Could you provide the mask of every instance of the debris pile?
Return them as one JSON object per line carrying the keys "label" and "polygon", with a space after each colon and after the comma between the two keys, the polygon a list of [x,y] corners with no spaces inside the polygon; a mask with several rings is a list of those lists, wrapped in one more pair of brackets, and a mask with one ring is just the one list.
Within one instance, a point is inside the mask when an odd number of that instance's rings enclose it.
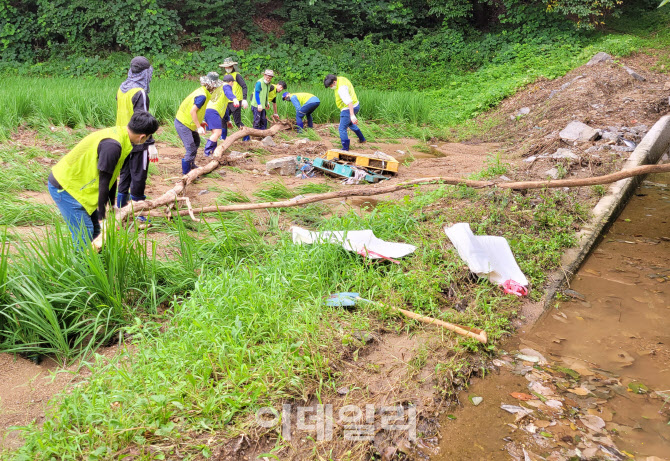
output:
{"label": "debris pile", "polygon": [[[506,449],[512,458],[520,461],[535,460],[610,459],[621,460],[634,458],[632,454],[618,448],[611,436],[635,428],[622,426],[612,422],[613,414],[604,404],[618,394],[646,394],[651,392],[643,383],[632,382],[624,387],[618,377],[603,370],[584,367],[569,368],[548,362],[541,354],[530,348],[524,348],[514,355],[504,355],[492,362],[495,366],[524,377],[528,380],[528,392],[512,392],[509,396],[509,402],[503,402],[499,409],[515,415],[515,423],[509,423],[513,434],[519,431],[524,435],[520,438],[505,437]],[[670,396],[662,392],[654,392],[654,398],[670,401]]]}

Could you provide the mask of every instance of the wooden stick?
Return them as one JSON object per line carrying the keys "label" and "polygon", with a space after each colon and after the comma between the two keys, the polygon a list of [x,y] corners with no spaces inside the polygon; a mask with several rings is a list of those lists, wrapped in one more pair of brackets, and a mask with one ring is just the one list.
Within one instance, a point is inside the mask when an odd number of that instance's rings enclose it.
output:
{"label": "wooden stick", "polygon": [[487,335],[485,331],[480,329],[462,326],[443,321],[438,319],[422,315],[402,309],[393,307],[389,307],[391,310],[399,312],[408,317],[429,325],[432,324],[438,325],[463,336],[472,338],[484,344],[487,344]]}
{"label": "wooden stick", "polygon": [[[474,181],[455,177],[432,177],[415,179],[388,186],[362,186],[349,189],[274,202],[250,203],[220,206],[216,205],[191,210],[196,214],[200,213],[229,212],[263,209],[293,207],[326,200],[357,196],[369,196],[385,194],[401,190],[413,185],[438,184],[463,185],[474,188],[496,187],[502,189],[513,189],[517,190],[526,189],[554,188],[565,187],[579,187],[610,183],[633,176],[655,173],[670,172],[670,163],[660,165],[649,165],[631,168],[607,175],[580,179],[513,182]],[[189,210],[180,210],[172,212],[183,216],[189,214]],[[164,214],[145,212],[140,215],[164,216]]]}

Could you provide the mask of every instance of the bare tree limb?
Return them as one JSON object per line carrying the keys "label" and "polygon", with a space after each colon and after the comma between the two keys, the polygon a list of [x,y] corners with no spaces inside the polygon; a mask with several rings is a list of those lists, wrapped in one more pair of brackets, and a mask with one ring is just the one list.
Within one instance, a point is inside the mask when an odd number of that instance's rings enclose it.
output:
{"label": "bare tree limb", "polygon": [[[327,200],[348,197],[381,195],[397,191],[414,185],[429,184],[463,185],[475,188],[495,187],[495,188],[520,190],[525,189],[555,188],[566,187],[580,187],[611,183],[634,176],[655,173],[670,172],[670,163],[661,165],[649,165],[631,168],[608,175],[577,179],[515,182],[507,182],[475,181],[452,177],[432,177],[415,179],[388,186],[371,185],[358,187],[345,190],[325,193],[275,202],[247,203],[231,205],[211,206],[189,210],[174,210],[173,214],[183,215],[219,212],[230,212],[274,208],[294,207]],[[163,213],[144,212],[140,215],[160,216],[165,217]]]}

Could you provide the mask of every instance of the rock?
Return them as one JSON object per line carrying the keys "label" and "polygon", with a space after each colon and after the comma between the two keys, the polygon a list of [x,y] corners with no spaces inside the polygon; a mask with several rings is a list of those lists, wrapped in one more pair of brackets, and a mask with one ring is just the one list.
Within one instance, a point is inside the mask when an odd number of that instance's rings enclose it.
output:
{"label": "rock", "polygon": [[604,52],[598,52],[597,54],[592,57],[590,61],[585,65],[587,66],[591,66],[599,63],[612,61],[613,60],[612,56]]}
{"label": "rock", "polygon": [[636,149],[634,147],[624,146],[611,146],[611,150],[615,151],[616,152],[632,152]]}
{"label": "rock", "polygon": [[274,141],[271,136],[266,136],[260,143],[267,147],[276,147],[277,145]]}
{"label": "rock", "polygon": [[250,156],[250,152],[246,152],[242,153],[237,151],[232,151],[226,156],[228,161],[231,162],[237,161],[241,160]]}
{"label": "rock", "polygon": [[374,339],[372,335],[368,332],[360,330],[355,330],[352,334],[353,337],[362,342],[366,344],[373,341]]}
{"label": "rock", "polygon": [[405,151],[401,150],[396,150],[395,152],[401,155],[405,155],[406,153]]}
{"label": "rock", "polygon": [[632,69],[626,66],[623,66],[623,67],[629,75],[630,75],[635,79],[639,81],[646,81],[646,78],[636,72]]}
{"label": "rock", "polygon": [[279,148],[284,149],[286,149],[290,147],[290,145],[286,143],[283,143],[279,145]]}
{"label": "rock", "polygon": [[344,386],[337,389],[337,393],[340,395],[347,395],[349,392],[349,388],[345,386]]}
{"label": "rock", "polygon": [[558,179],[559,173],[557,168],[552,168],[544,172],[544,175],[547,176],[551,177],[553,179]]}
{"label": "rock", "polygon": [[520,353],[526,356],[534,357],[538,359],[540,365],[543,365],[548,363],[545,357],[540,353],[530,348],[524,348],[519,350]]}
{"label": "rock", "polygon": [[602,418],[594,415],[586,415],[579,418],[583,425],[595,432],[601,432],[605,427],[605,423]]}
{"label": "rock", "polygon": [[499,179],[501,179],[503,181],[511,181],[511,179],[506,176],[502,175]]}
{"label": "rock", "polygon": [[526,158],[522,161],[529,163],[533,163],[539,157],[535,156],[531,156]]}
{"label": "rock", "polygon": [[295,140],[295,144],[305,144],[309,142],[309,138],[302,138],[296,141]]}
{"label": "rock", "polygon": [[555,153],[551,155],[551,158],[556,159],[569,159],[577,161],[581,160],[580,159],[580,157],[568,149],[563,148],[559,148]]}
{"label": "rock", "polygon": [[562,140],[568,142],[572,141],[583,142],[596,140],[599,134],[598,131],[579,121],[573,121],[568,124],[559,134]]}
{"label": "rock", "polygon": [[277,173],[283,176],[291,176],[295,175],[297,163],[295,157],[290,156],[280,158],[271,160],[266,163],[266,171],[269,173]]}
{"label": "rock", "polygon": [[514,120],[529,114],[531,109],[528,107],[524,107],[520,109],[513,115],[510,115],[510,119]]}
{"label": "rock", "polygon": [[204,195],[209,193],[209,190],[206,189],[199,191],[197,195],[199,196]]}
{"label": "rock", "polygon": [[620,135],[618,133],[605,130],[601,134],[601,138],[604,140],[611,141],[617,141]]}
{"label": "rock", "polygon": [[477,396],[470,396],[470,398],[469,399],[474,406],[478,406],[483,400],[483,397]]}
{"label": "rock", "polygon": [[584,295],[574,290],[570,289],[566,289],[563,291],[564,295],[568,296],[574,299],[577,299],[582,301],[586,301],[586,299]]}

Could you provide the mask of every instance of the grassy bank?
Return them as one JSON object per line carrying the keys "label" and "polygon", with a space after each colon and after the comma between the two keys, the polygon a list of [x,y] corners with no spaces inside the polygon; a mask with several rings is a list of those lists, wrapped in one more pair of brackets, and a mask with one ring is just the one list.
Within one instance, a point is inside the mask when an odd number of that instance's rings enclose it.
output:
{"label": "grassy bank", "polygon": [[[419,325],[405,324],[384,308],[368,306],[352,311],[323,307],[322,298],[335,291],[358,291],[365,297],[446,320],[486,329],[494,343],[505,333],[518,301],[487,281],[469,282],[465,265],[448,245],[441,227],[447,222],[470,221],[475,232],[507,236],[521,267],[536,288],[542,285],[546,271],[556,266],[564,248],[574,243],[572,223],[585,215],[573,196],[560,192],[539,192],[522,197],[511,193],[492,195],[464,187],[415,188],[405,201],[380,203],[370,214],[324,218],[313,208],[272,212],[266,217],[239,214],[223,215],[214,223],[164,225],[163,231],[175,235],[173,248],[181,256],[163,262],[146,255],[144,244],[123,232],[111,240],[100,259],[93,254],[75,255],[68,237],[56,232],[49,242],[18,253],[6,273],[6,296],[19,297],[28,320],[32,310],[53,313],[48,326],[22,322],[21,335],[11,319],[17,312],[13,302],[0,306],[5,315],[3,347],[27,351],[56,352],[65,357],[96,334],[99,341],[123,331],[132,340],[132,352],[121,351],[110,363],[92,356],[92,376],[60,399],[42,427],[25,428],[26,444],[19,457],[25,459],[74,458],[90,456],[104,460],[133,444],[145,459],[153,459],[150,446],[197,438],[202,432],[223,431],[229,436],[241,429],[249,413],[262,406],[332,391],[338,382],[332,367],[354,329],[366,329],[371,321],[384,323],[389,328],[415,330]],[[379,238],[416,244],[419,249],[400,264],[374,264],[336,246],[296,246],[278,226],[279,221],[309,219],[319,229],[372,229]],[[458,313],[442,292],[453,283],[466,310]],[[482,349],[480,343],[460,339],[455,355]],[[157,317],[157,307],[167,302],[174,315]],[[68,261],[79,261],[60,278],[55,271]],[[40,281],[19,290],[19,282],[26,278]],[[208,447],[191,446],[189,453],[207,453]],[[17,338],[32,338],[32,345],[21,344]],[[57,304],[72,297],[72,303]]]}

